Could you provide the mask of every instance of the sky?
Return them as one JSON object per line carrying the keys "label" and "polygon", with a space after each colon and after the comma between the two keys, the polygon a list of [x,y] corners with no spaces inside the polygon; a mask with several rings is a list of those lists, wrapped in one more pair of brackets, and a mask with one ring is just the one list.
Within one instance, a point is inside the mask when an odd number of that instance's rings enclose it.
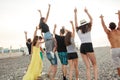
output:
{"label": "sky", "polygon": [[[46,17],[48,6],[48,4],[51,4],[51,8],[47,23],[49,26],[51,33],[53,32],[54,24],[57,24],[57,28],[56,33],[59,34],[59,29],[63,26],[68,29],[71,30],[70,20],[73,20],[74,22],[74,8],[76,7],[78,11],[78,24],[80,24],[80,20],[85,19],[88,21],[89,21],[88,16],[85,14],[84,9],[86,7],[91,15],[93,19],[93,25],[92,29],[91,34],[93,45],[95,47],[106,46],[110,46],[109,42],[105,33],[102,28],[99,16],[102,14],[104,15],[105,22],[108,27],[110,21],[117,23],[115,24],[118,24],[118,17],[115,13],[119,10],[120,10],[120,4],[119,6],[120,0],[0,0],[0,47],[9,48],[12,46],[12,48],[16,48],[25,47],[25,38],[24,31],[27,31],[28,33],[28,38],[33,38],[33,33],[35,29],[35,28],[39,23],[40,16],[37,10],[40,9],[42,12],[43,17]],[[80,44],[80,40],[76,33],[75,40],[75,41],[78,47]],[[38,36],[40,32],[41,31],[38,31]]]}

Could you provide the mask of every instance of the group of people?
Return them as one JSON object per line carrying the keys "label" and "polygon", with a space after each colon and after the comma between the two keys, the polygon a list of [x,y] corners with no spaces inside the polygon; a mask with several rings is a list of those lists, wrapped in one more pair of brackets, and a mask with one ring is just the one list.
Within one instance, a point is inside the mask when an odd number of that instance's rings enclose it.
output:
{"label": "group of people", "polygon": [[[87,80],[91,80],[91,70],[90,65],[92,64],[94,75],[95,80],[99,79],[98,78],[98,69],[93,47],[91,37],[91,32],[93,21],[93,20],[87,9],[85,7],[84,12],[86,13],[90,20],[90,22],[83,20],[80,21],[80,25],[78,25],[77,20],[77,8],[74,9],[74,18],[75,24],[74,26],[73,21],[70,21],[72,31],[67,30],[64,26],[60,29],[60,35],[56,34],[56,30],[57,26],[55,23],[54,27],[53,34],[50,32],[49,27],[47,24],[47,22],[50,10],[51,5],[49,3],[49,6],[46,18],[42,16],[41,10],[37,10],[40,14],[40,21],[39,26],[37,26],[35,30],[34,35],[33,41],[30,40],[32,39],[27,39],[27,32],[25,32],[26,40],[26,44],[28,48],[29,52],[30,55],[31,53],[31,60],[26,73],[23,78],[23,80],[42,80],[41,76],[43,65],[42,61],[43,59],[42,53],[45,53],[46,53],[47,59],[50,61],[51,65],[49,68],[49,70],[47,76],[51,79],[49,80],[54,80],[56,72],[57,72],[57,60],[56,51],[58,54],[58,56],[62,65],[63,79],[64,80],[68,80],[67,77],[67,73],[69,73],[69,77],[68,75],[69,80],[72,80],[74,71],[75,71],[75,76],[76,80],[79,80],[79,74],[80,72],[78,68],[78,55],[74,40],[75,36],[75,32],[77,33],[79,38],[80,38],[81,42],[80,50],[81,56],[85,64],[86,68],[86,72]],[[118,27],[117,29],[116,26],[114,22],[110,23],[109,28],[112,30],[107,29],[107,28],[104,22],[102,14],[101,17],[100,15],[102,25],[104,29],[104,30],[108,36],[108,38],[111,44],[112,57],[114,66],[118,70],[118,74],[120,77],[120,11],[117,12],[119,20]],[[45,49],[46,48],[45,52],[42,50],[41,45],[44,41],[45,45]],[[37,30],[41,30],[41,35],[43,36],[36,36]],[[69,65],[69,72],[67,72],[67,65]]]}

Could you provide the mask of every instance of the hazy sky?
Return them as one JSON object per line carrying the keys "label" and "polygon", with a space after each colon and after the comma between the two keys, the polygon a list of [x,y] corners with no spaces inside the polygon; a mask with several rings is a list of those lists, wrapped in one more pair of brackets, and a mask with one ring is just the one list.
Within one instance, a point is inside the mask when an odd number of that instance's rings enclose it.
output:
{"label": "hazy sky", "polygon": [[[33,33],[35,29],[39,22],[39,14],[37,10],[41,8],[42,14],[45,18],[47,12],[48,6],[48,4],[51,4],[51,9],[47,24],[49,25],[51,33],[53,30],[54,24],[57,24],[57,32],[59,35],[59,28],[60,30],[61,26],[66,26],[64,27],[71,30],[71,26],[69,22],[70,20],[74,20],[74,8],[76,7],[78,10],[78,23],[79,23],[81,19],[85,19],[89,21],[88,17],[87,16],[84,12],[84,8],[86,7],[93,18],[93,20],[92,37],[93,44],[95,47],[104,46],[109,46],[109,42],[108,42],[106,34],[104,32],[99,19],[100,14],[102,14],[106,17],[104,17],[106,24],[107,25],[112,21],[118,24],[118,18],[115,14],[119,9],[120,11],[120,0],[0,0],[0,46],[9,48],[11,44],[13,48],[18,48],[22,46],[25,46],[25,40],[24,31],[27,31],[28,33],[28,38],[32,38],[33,37]],[[76,34],[76,36],[75,41],[77,42],[81,42],[80,41]],[[80,44],[81,43],[77,44],[80,45]]]}

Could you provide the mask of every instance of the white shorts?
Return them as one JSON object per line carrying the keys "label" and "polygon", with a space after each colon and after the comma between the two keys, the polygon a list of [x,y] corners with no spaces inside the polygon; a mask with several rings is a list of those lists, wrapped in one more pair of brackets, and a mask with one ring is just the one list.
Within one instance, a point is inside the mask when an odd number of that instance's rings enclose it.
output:
{"label": "white shorts", "polygon": [[113,67],[116,68],[120,68],[120,48],[113,48],[111,49],[112,55]]}

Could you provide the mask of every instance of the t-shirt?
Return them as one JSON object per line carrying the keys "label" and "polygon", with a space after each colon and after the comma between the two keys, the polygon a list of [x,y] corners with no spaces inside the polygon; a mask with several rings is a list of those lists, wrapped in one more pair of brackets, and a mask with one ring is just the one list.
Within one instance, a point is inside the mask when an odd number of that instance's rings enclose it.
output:
{"label": "t-shirt", "polygon": [[57,51],[60,52],[67,52],[66,46],[65,43],[65,36],[60,36],[55,34],[55,36],[57,43]]}
{"label": "t-shirt", "polygon": [[55,43],[54,39],[49,39],[51,40],[47,40],[45,43],[46,51],[46,53],[51,53],[49,52],[53,51],[54,46],[55,48],[55,44],[54,41]]}
{"label": "t-shirt", "polygon": [[26,42],[26,43],[28,50],[29,54],[31,54],[31,47],[32,43],[28,42]]}
{"label": "t-shirt", "polygon": [[79,31],[78,29],[78,32],[77,32],[79,39],[80,37],[81,43],[87,43],[92,42],[91,37],[91,32],[90,31],[83,34],[80,29]]}
{"label": "t-shirt", "polygon": [[42,32],[45,33],[49,31],[49,26],[45,23],[40,23],[39,26],[40,29],[42,29]]}

